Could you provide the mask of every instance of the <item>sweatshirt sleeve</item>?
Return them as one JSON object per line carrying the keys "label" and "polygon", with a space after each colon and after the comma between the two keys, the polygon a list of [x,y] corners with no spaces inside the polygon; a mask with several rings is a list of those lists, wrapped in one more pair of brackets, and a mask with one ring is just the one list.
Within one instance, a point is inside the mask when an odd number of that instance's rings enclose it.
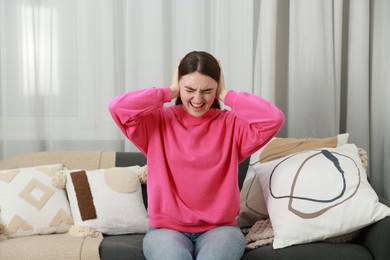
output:
{"label": "sweatshirt sleeve", "polygon": [[238,127],[238,131],[236,131],[235,136],[241,157],[240,160],[243,160],[259,149],[274,137],[282,127],[284,122],[284,116],[282,111],[272,103],[258,96],[244,92],[236,92],[230,89],[225,98],[224,103],[231,108],[231,110],[236,117],[236,123]]}
{"label": "sweatshirt sleeve", "polygon": [[164,103],[172,101],[172,95],[169,87],[163,88],[150,88],[139,90],[129,92],[116,97],[109,102],[109,110],[115,122],[128,139],[132,141],[145,155],[147,150],[150,131],[152,131],[156,120],[153,116],[157,111],[163,107]]}

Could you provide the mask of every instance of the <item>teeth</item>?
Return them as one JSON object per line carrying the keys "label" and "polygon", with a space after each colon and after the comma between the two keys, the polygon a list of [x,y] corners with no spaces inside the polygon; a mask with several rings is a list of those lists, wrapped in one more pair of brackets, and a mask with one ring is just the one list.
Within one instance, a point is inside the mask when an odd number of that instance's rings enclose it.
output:
{"label": "teeth", "polygon": [[191,103],[192,105],[193,106],[197,108],[202,107],[203,106],[203,102],[202,104],[197,104]]}

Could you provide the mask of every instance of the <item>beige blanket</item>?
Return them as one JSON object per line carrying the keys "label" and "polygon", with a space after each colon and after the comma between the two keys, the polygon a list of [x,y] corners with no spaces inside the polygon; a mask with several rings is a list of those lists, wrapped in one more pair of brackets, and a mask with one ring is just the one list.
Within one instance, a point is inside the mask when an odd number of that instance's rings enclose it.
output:
{"label": "beige blanket", "polygon": [[0,259],[27,260],[25,259],[34,260],[50,260],[54,259],[59,260],[78,260],[82,259],[89,260],[93,260],[100,259],[98,248],[103,238],[102,234],[96,238],[79,238],[73,237],[67,234],[52,234],[48,235],[40,235],[14,238],[1,241],[0,244]]}
{"label": "beige blanket", "polygon": [[246,234],[246,248],[247,250],[251,250],[260,247],[272,244],[274,237],[273,229],[271,223],[269,219],[265,219],[267,220],[261,220],[256,222],[251,228],[241,230]]}

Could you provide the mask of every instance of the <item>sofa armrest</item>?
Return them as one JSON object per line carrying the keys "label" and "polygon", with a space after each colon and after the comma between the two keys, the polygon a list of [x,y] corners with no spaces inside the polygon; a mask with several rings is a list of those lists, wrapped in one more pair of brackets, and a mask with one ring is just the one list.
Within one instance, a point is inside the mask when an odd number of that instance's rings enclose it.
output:
{"label": "sofa armrest", "polygon": [[363,229],[360,234],[359,239],[362,244],[369,249],[375,260],[386,260],[390,259],[390,217],[385,217],[385,218]]}

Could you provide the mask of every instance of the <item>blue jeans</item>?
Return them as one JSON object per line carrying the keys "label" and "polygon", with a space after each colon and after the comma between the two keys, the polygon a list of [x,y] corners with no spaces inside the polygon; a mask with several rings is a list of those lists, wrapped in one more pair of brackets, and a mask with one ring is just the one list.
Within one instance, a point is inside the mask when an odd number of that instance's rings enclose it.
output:
{"label": "blue jeans", "polygon": [[143,241],[143,252],[147,260],[190,260],[195,259],[204,260],[208,259],[213,260],[233,260],[241,258],[245,250],[245,238],[238,226],[221,226],[205,232],[195,233],[191,233],[179,232],[174,230],[162,228],[157,229],[151,228],[147,233]]}

